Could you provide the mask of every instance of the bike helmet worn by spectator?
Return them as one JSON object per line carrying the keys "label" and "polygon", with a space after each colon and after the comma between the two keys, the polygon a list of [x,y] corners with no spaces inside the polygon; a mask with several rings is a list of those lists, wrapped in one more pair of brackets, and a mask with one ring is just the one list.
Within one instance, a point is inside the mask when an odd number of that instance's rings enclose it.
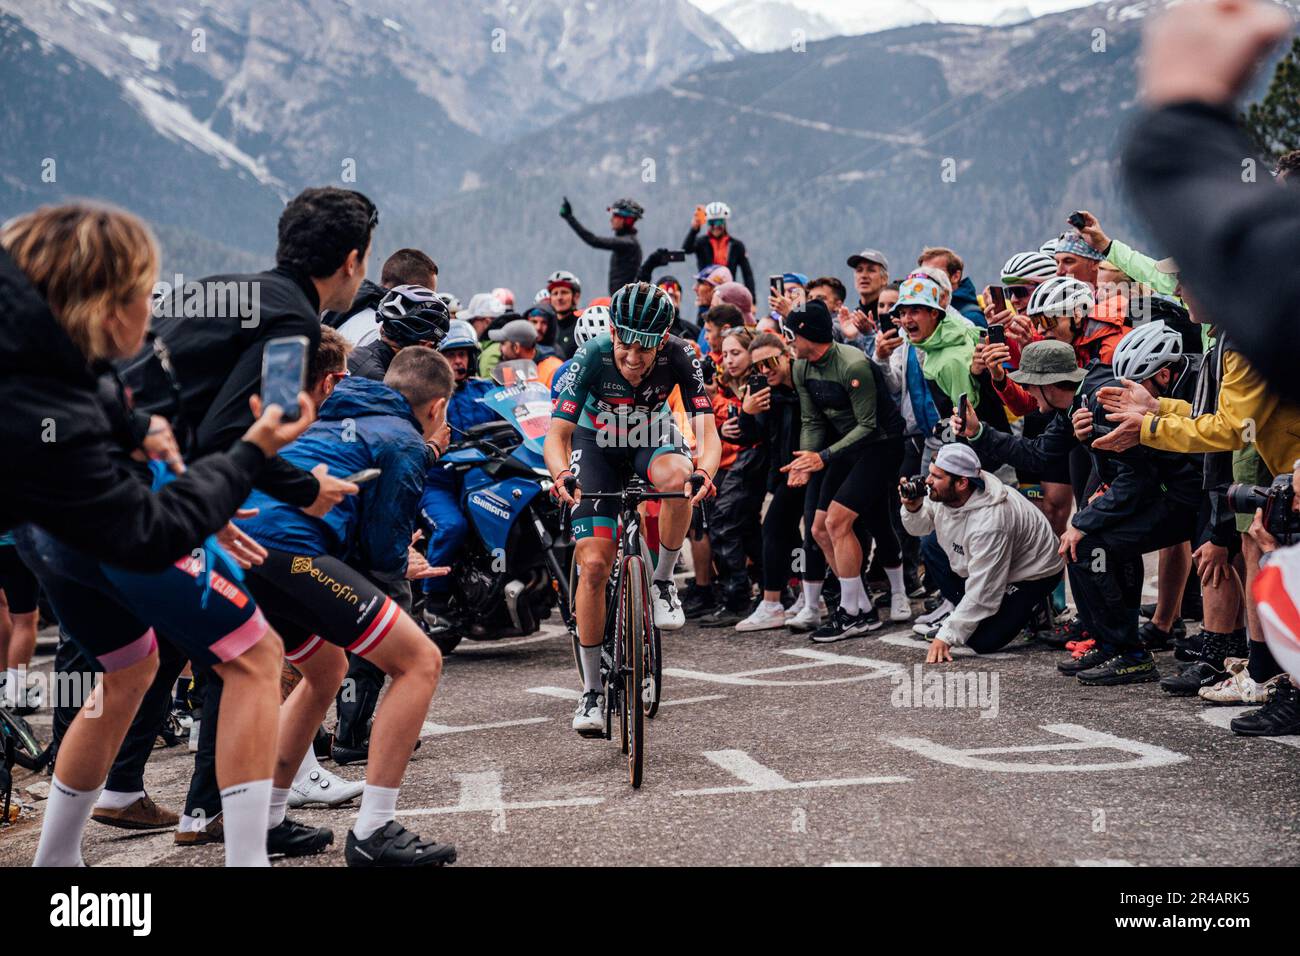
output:
{"label": "bike helmet worn by spectator", "polygon": [[1030,299],[1027,310],[1029,317],[1041,315],[1053,318],[1074,318],[1082,306],[1090,316],[1095,306],[1095,298],[1091,287],[1078,279],[1066,276],[1055,276],[1041,283],[1035,290]]}
{"label": "bike helmet worn by spectator", "polygon": [[731,213],[729,206],[725,203],[717,201],[708,203],[705,207],[705,213],[706,221],[717,220],[728,220]]}
{"label": "bike helmet worn by spectator", "polygon": [[633,219],[641,219],[644,215],[644,208],[637,202],[629,198],[621,198],[614,201],[607,209],[608,212],[628,218]]}
{"label": "bike helmet worn by spectator", "polygon": [[638,344],[646,348],[658,348],[663,342],[676,318],[676,309],[667,293],[657,287],[644,282],[628,283],[619,289],[612,298],[610,309],[610,322],[620,341],[629,344]]}
{"label": "bike helmet worn by spectator", "polygon": [[446,336],[439,346],[439,351],[447,352],[459,349],[472,349],[476,362],[480,347],[474,328],[469,322],[462,320],[455,320],[450,323],[450,327]]}
{"label": "bike helmet worn by spectator", "polygon": [[427,342],[436,346],[446,337],[451,319],[447,305],[437,293],[419,285],[401,285],[391,290],[381,301],[376,310],[376,318],[381,324],[383,334],[401,347]]}
{"label": "bike helmet worn by spectator", "polygon": [[505,287],[497,287],[492,290],[492,295],[498,299],[507,309],[513,309],[515,303],[515,299],[513,291]]}
{"label": "bike helmet worn by spectator", "polygon": [[1001,272],[1001,283],[1008,286],[1034,284],[1040,283],[1056,275],[1057,265],[1053,258],[1042,252],[1024,252],[1011,257],[1004,265]]}
{"label": "bike helmet worn by spectator", "polygon": [[609,328],[610,311],[607,306],[589,306],[578,316],[573,333],[574,341],[579,348],[589,341],[607,333]]}
{"label": "bike helmet worn by spectator", "polygon": [[535,294],[533,302],[535,304],[543,302],[549,299],[549,288],[542,288]]}
{"label": "bike helmet worn by spectator", "polygon": [[1116,378],[1139,382],[1145,381],[1153,376],[1162,368],[1182,358],[1182,335],[1162,321],[1153,321],[1128,332],[1120,341],[1113,354],[1113,371]]}
{"label": "bike helmet worn by spectator", "polygon": [[548,296],[550,290],[557,286],[565,286],[570,289],[575,297],[581,296],[581,284],[577,276],[567,270],[557,270],[550,275],[547,282],[547,286]]}
{"label": "bike helmet worn by spectator", "polygon": [[457,313],[461,310],[462,306],[458,298],[453,294],[449,292],[437,292],[436,295],[443,301],[452,317],[454,319]]}

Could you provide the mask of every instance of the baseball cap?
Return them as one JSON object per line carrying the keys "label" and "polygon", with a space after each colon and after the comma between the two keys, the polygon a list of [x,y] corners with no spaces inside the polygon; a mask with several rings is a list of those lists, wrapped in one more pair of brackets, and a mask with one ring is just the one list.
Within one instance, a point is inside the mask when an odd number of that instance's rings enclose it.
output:
{"label": "baseball cap", "polygon": [[717,286],[733,281],[732,273],[728,267],[714,264],[707,266],[695,275],[695,282],[705,282]]}
{"label": "baseball cap", "polygon": [[860,262],[870,262],[880,265],[888,274],[889,270],[888,261],[884,254],[875,249],[867,248],[856,254],[849,257],[847,263],[850,268],[856,268]]}
{"label": "baseball cap", "polygon": [[815,299],[806,303],[804,309],[792,311],[785,321],[786,328],[793,333],[815,343],[829,343],[833,341],[831,316],[828,307],[820,300]]}
{"label": "baseball cap", "polygon": [[489,330],[488,337],[492,342],[510,342],[527,347],[535,346],[537,341],[537,330],[528,319],[516,319],[507,323],[499,329]]}
{"label": "baseball cap", "polygon": [[504,313],[505,307],[503,303],[491,293],[477,293],[472,296],[468,305],[458,313],[458,318],[464,319],[485,318],[494,318]]}
{"label": "baseball cap", "polygon": [[1065,383],[1078,384],[1085,376],[1085,370],[1079,367],[1075,350],[1070,344],[1057,340],[1041,340],[1026,345],[1021,353],[1019,367],[1016,371],[1010,372],[1008,378],[1020,385],[1047,385]]}
{"label": "baseball cap", "polygon": [[976,452],[968,445],[954,442],[942,445],[936,455],[934,461],[935,466],[950,475],[972,478],[980,478],[980,462]]}
{"label": "baseball cap", "polygon": [[794,272],[788,272],[782,275],[784,282],[788,285],[793,284],[805,288],[808,284],[808,278],[805,274]]}

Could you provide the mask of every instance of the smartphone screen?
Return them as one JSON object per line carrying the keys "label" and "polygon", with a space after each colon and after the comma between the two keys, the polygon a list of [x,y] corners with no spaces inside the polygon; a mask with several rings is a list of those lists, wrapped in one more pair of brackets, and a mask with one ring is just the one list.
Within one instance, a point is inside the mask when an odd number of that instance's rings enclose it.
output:
{"label": "smartphone screen", "polygon": [[1004,291],[1001,286],[994,285],[989,288],[990,295],[995,313],[1000,313],[1006,309],[1006,300]]}
{"label": "smartphone screen", "polygon": [[750,395],[756,394],[769,387],[766,376],[758,373],[750,374],[748,383]]}
{"label": "smartphone screen", "polygon": [[668,261],[680,263],[685,261],[686,255],[685,251],[681,250],[670,250],[668,254]]}
{"label": "smartphone screen", "polygon": [[302,415],[297,395],[305,389],[309,342],[305,336],[286,336],[268,341],[264,347],[260,396],[264,408],[272,404],[282,406],[284,421],[295,421]]}
{"label": "smartphone screen", "polygon": [[769,286],[772,296],[784,296],[784,279],[782,275],[773,275],[769,277]]}
{"label": "smartphone screen", "polygon": [[376,468],[367,468],[347,476],[344,480],[356,484],[363,484],[372,480],[380,476],[383,470]]}
{"label": "smartphone screen", "polygon": [[988,335],[989,344],[1005,344],[1005,330],[1003,326],[995,324],[996,325],[990,325],[987,331]]}
{"label": "smartphone screen", "polygon": [[960,397],[959,402],[959,409],[960,419],[963,423],[967,420],[969,407],[969,402],[967,394],[963,393]]}

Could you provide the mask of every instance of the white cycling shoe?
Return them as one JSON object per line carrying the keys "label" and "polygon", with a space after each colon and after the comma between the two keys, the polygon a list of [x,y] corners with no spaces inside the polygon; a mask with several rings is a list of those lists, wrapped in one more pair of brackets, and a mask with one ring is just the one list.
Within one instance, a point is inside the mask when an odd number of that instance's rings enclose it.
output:
{"label": "white cycling shoe", "polygon": [[685,615],[673,581],[652,581],[652,592],[653,614],[655,626],[662,630],[678,630],[685,626]]}
{"label": "white cycling shoe", "polygon": [[593,691],[588,691],[583,694],[575,711],[572,726],[574,731],[585,737],[592,737],[603,736],[604,730],[604,718],[603,714],[604,702],[603,694]]}
{"label": "white cycling shoe", "polygon": [[313,769],[300,783],[293,784],[288,797],[288,807],[295,808],[314,806],[335,807],[342,805],[361,796],[364,789],[364,781],[349,781],[323,768]]}

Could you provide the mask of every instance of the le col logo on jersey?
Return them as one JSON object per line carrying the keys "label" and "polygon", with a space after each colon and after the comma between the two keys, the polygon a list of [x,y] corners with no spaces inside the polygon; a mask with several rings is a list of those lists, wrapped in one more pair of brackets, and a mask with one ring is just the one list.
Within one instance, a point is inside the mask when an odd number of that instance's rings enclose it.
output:
{"label": "le col logo on jersey", "polygon": [[82,893],[77,885],[73,885],[68,893],[56,893],[51,896],[50,926],[58,928],[94,928],[123,927],[130,928],[134,936],[141,937],[151,935],[152,894],[147,892],[126,893],[88,892]]}

